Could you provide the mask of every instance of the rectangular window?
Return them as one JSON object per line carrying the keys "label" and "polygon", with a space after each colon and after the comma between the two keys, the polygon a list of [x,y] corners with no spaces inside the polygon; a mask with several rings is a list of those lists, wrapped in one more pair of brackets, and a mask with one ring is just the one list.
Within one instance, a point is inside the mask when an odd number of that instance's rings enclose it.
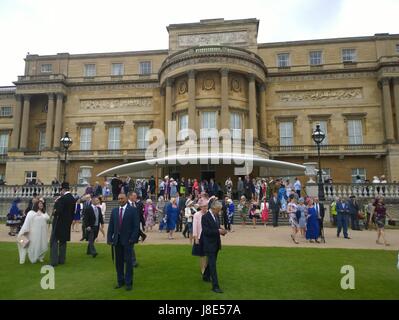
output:
{"label": "rectangular window", "polygon": [[9,134],[7,133],[1,133],[0,136],[0,155],[6,155],[8,151],[8,146]]}
{"label": "rectangular window", "polygon": [[25,174],[25,183],[36,183],[37,179],[37,171],[26,171]]}
{"label": "rectangular window", "polygon": [[316,128],[316,124],[320,124],[320,129],[325,135],[325,137],[321,144],[322,145],[328,145],[328,134],[327,125],[327,121],[316,121],[318,122],[314,125],[313,132]]}
{"label": "rectangular window", "polygon": [[141,75],[147,75],[151,74],[152,70],[151,69],[151,61],[144,61],[140,62],[140,69],[139,71]]}
{"label": "rectangular window", "polygon": [[345,62],[355,62],[357,60],[356,53],[356,49],[342,49],[342,61]]}
{"label": "rectangular window", "polygon": [[233,139],[241,139],[241,118],[239,113],[231,113],[230,118],[230,124],[231,134]]}
{"label": "rectangular window", "polygon": [[78,174],[78,183],[84,185],[88,184],[91,178],[91,168],[87,167],[81,167]]}
{"label": "rectangular window", "polygon": [[396,53],[399,53],[399,44],[396,44]]}
{"label": "rectangular window", "polygon": [[285,68],[290,66],[289,55],[289,53],[281,53],[277,55],[277,64],[279,68]]}
{"label": "rectangular window", "polygon": [[124,73],[124,65],[121,63],[112,63],[112,67],[111,74],[113,76],[122,76]]}
{"label": "rectangular window", "polygon": [[52,73],[52,64],[42,64],[41,67],[41,73]]}
{"label": "rectangular window", "polygon": [[180,140],[184,140],[188,135],[187,128],[188,130],[188,114],[181,114],[179,118],[179,134],[178,139]]}
{"label": "rectangular window", "polygon": [[349,144],[361,144],[364,142],[363,141],[362,120],[358,119],[360,120],[349,120],[347,121],[348,125],[348,130]]}
{"label": "rectangular window", "polygon": [[85,64],[84,67],[84,76],[87,77],[92,77],[96,76],[96,65],[94,64]]}
{"label": "rectangular window", "polygon": [[80,131],[80,150],[91,150],[92,131],[92,128],[90,127],[86,128],[81,128]]}
{"label": "rectangular window", "polygon": [[321,65],[322,63],[322,51],[311,51],[309,54],[310,65],[314,66]]}
{"label": "rectangular window", "polygon": [[12,107],[10,106],[4,106],[0,108],[0,117],[8,117],[12,116]]}
{"label": "rectangular window", "polygon": [[121,128],[119,127],[109,127],[108,144],[108,149],[111,150],[116,150],[120,149],[120,144]]}
{"label": "rectangular window", "polygon": [[202,115],[202,123],[201,138],[212,138],[212,129],[217,129],[216,116],[217,116],[216,112],[212,112],[203,112]]}
{"label": "rectangular window", "polygon": [[39,151],[44,150],[45,146],[45,140],[46,132],[45,128],[41,128],[40,130],[39,128]]}
{"label": "rectangular window", "polygon": [[365,168],[354,168],[353,167],[351,176],[352,182],[352,183],[356,183],[356,182],[360,176],[360,179],[362,182],[366,180],[366,172]]}
{"label": "rectangular window", "polygon": [[148,145],[148,141],[146,141],[146,135],[148,131],[151,128],[148,126],[138,126],[137,129],[137,148],[140,149],[146,149]]}
{"label": "rectangular window", "polygon": [[283,146],[292,146],[293,144],[293,122],[289,121],[291,122],[280,122],[279,126],[280,136],[280,145]]}

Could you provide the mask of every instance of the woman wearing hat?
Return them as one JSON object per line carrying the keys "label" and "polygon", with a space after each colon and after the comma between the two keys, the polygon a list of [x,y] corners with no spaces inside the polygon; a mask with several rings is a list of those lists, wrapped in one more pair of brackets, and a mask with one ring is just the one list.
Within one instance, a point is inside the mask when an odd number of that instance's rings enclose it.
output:
{"label": "woman wearing hat", "polygon": [[203,245],[203,241],[201,240],[202,226],[201,221],[203,215],[207,213],[209,200],[204,197],[201,197],[198,202],[199,211],[196,212],[193,217],[193,234],[194,242],[192,250],[192,255],[200,257],[200,269],[202,276],[207,266],[207,259],[204,252]]}
{"label": "woman wearing hat", "polygon": [[155,206],[153,204],[151,199],[147,199],[146,202],[144,210],[145,226],[145,228],[147,233],[149,229],[150,230],[152,231],[152,227],[155,225],[154,218],[156,210]]}
{"label": "woman wearing hat", "polygon": [[167,214],[167,229],[169,230],[169,234],[168,239],[170,240],[174,239],[173,236],[173,232],[175,231],[179,212],[178,204],[177,203],[176,198],[172,197],[170,201],[170,205],[169,206],[168,205],[166,210]]}
{"label": "woman wearing hat", "polygon": [[[188,234],[188,236],[190,240],[190,244],[194,243],[193,242],[193,217],[196,212],[197,212],[194,207],[193,208],[194,203],[190,198],[186,203],[185,214],[186,222],[186,226]],[[183,232],[183,235],[185,235],[185,232]]]}

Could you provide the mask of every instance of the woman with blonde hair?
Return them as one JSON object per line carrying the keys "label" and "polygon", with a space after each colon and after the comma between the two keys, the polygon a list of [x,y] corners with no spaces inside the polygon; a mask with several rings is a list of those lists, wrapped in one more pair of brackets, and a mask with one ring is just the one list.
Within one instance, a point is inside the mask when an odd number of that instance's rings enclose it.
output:
{"label": "woman with blonde hair", "polygon": [[167,219],[167,229],[169,230],[169,234],[168,239],[170,240],[174,239],[173,236],[173,232],[175,231],[179,212],[179,209],[177,203],[176,198],[172,197],[170,200],[170,204],[171,205],[167,206],[166,213]]}
{"label": "woman with blonde hair", "polygon": [[206,256],[204,252],[203,243],[201,236],[202,230],[202,226],[201,222],[202,220],[202,216],[206,214],[208,210],[208,206],[209,200],[202,196],[198,201],[197,205],[199,209],[193,216],[193,236],[194,242],[192,250],[192,255],[200,257],[200,270],[204,281],[205,280],[204,276],[204,272],[206,268],[207,264],[207,260]]}
{"label": "woman with blonde hair", "polygon": [[147,199],[146,202],[144,210],[145,228],[147,233],[149,230],[152,231],[152,227],[155,225],[154,221],[154,217],[156,210],[155,206],[153,204],[151,199]]}

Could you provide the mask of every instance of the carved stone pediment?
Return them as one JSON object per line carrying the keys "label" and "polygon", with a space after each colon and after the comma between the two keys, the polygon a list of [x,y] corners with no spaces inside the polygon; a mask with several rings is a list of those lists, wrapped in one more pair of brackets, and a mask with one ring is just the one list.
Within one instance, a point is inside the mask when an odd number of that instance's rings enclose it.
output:
{"label": "carved stone pediment", "polygon": [[286,102],[314,101],[346,100],[362,99],[363,95],[362,88],[344,88],[340,89],[324,89],[297,91],[281,91],[277,92],[281,101]]}

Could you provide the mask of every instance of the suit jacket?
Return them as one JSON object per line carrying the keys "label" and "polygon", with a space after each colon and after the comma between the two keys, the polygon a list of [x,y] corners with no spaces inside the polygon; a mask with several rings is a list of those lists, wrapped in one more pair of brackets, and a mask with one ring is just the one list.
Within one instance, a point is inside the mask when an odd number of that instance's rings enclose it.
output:
{"label": "suit jacket", "polygon": [[350,200],[347,204],[348,204],[349,213],[352,215],[356,215],[359,211],[359,206],[357,202],[355,200],[354,202]]}
{"label": "suit jacket", "polygon": [[[321,220],[323,220],[325,215],[325,211],[324,204],[322,203],[318,203],[319,207],[319,214],[321,218]],[[313,205],[316,206],[316,203]]]}
{"label": "suit jacket", "polygon": [[56,239],[61,242],[70,241],[71,226],[73,219],[75,210],[76,202],[74,198],[71,193],[67,193],[59,198],[54,205],[55,213],[54,211],[53,227],[53,231]]}
{"label": "suit jacket", "polygon": [[139,214],[137,208],[133,207],[128,204],[124,213],[122,223],[121,230],[119,230],[119,206],[112,210],[107,234],[107,242],[117,246],[119,240],[120,244],[124,246],[131,244],[137,243],[139,238],[139,225],[140,221],[139,218]]}
{"label": "suit jacket", "polygon": [[276,198],[276,202],[274,201],[274,197],[271,197],[269,201],[269,210],[273,211],[271,212],[276,212],[278,213],[281,207],[281,202],[277,196]]}
{"label": "suit jacket", "polygon": [[336,203],[336,208],[337,214],[349,214],[349,207],[347,202],[345,202],[345,208],[343,208],[343,203],[340,201]]}
{"label": "suit jacket", "polygon": [[206,253],[214,253],[221,249],[221,240],[219,232],[220,224],[218,217],[215,214],[216,222],[209,211],[204,215],[202,216],[201,223],[202,228],[201,237],[202,241],[203,239],[204,251]]}

